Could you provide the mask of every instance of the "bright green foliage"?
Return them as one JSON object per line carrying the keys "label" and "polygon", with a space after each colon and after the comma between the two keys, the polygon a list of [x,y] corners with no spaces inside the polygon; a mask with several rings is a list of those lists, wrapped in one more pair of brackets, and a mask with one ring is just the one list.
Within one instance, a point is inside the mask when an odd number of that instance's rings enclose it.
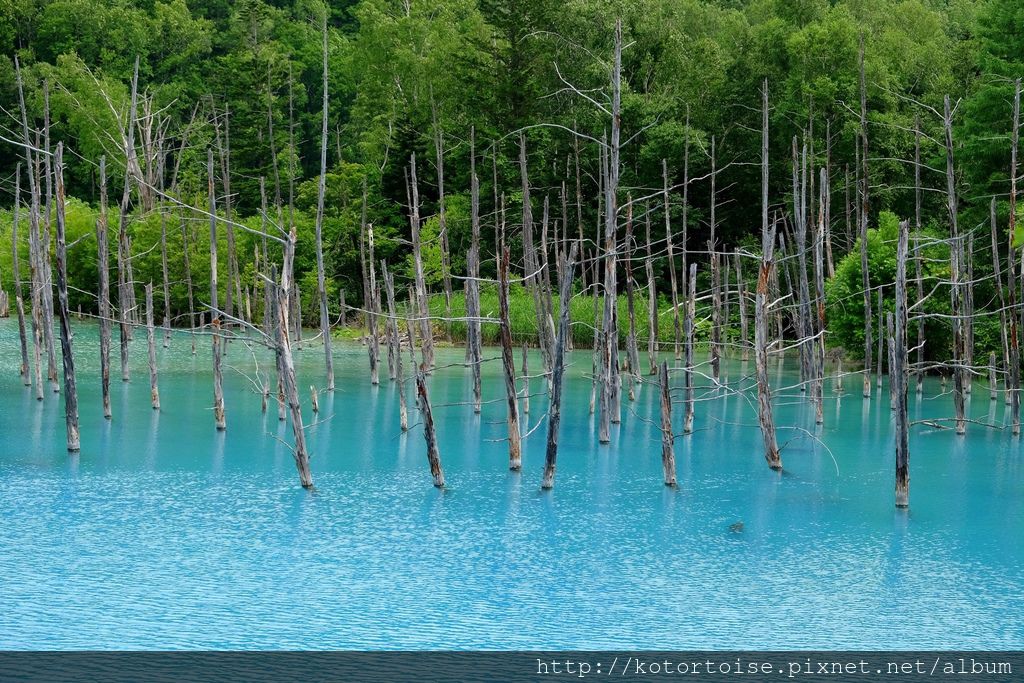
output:
{"label": "bright green foliage", "polygon": [[[949,287],[940,283],[949,281],[949,250],[947,245],[935,243],[942,238],[936,229],[927,229],[910,235],[911,258],[907,262],[908,302],[912,307],[908,340],[915,346],[917,337],[918,316],[930,314],[950,315]],[[828,340],[831,345],[846,348],[854,359],[862,359],[864,344],[864,306],[859,239],[853,250],[837,264],[835,277],[826,283],[826,300]],[[896,251],[900,218],[890,212],[881,212],[878,227],[867,230],[868,268],[872,290],[873,339],[877,340],[880,329],[884,329],[885,314],[895,311],[895,293],[894,286],[897,264]],[[925,321],[926,339],[926,357],[949,357],[951,340],[951,328],[948,320],[934,318]],[[922,277],[925,295],[932,293],[923,306],[917,306],[916,265],[915,245],[919,245],[922,258]],[[880,314],[877,304],[877,287],[883,287],[883,309]]]}

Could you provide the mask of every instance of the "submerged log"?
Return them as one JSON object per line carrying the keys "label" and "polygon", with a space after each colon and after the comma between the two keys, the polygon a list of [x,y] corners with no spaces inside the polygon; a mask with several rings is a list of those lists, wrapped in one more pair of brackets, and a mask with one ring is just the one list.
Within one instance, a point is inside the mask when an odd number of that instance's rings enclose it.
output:
{"label": "submerged log", "polygon": [[556,466],[561,412],[561,405],[564,370],[565,351],[570,332],[570,316],[569,312],[577,248],[577,244],[573,243],[568,255],[558,268],[562,275],[560,279],[559,322],[552,371],[551,394],[548,415],[548,429],[545,465],[541,489],[549,489],[553,487]]}
{"label": "submerged log", "polygon": [[660,370],[661,398],[662,461],[665,486],[677,486],[674,452],[674,436],[672,426],[670,386],[667,361],[663,361]]}
{"label": "submerged log", "polygon": [[150,375],[151,398],[151,405],[154,410],[160,410],[160,400],[158,386],[158,379],[155,336],[153,309],[153,288],[152,283],[147,283],[145,290],[146,316],[149,376]]}
{"label": "submerged log", "polygon": [[311,408],[313,413],[315,414],[319,412],[318,391],[315,385],[310,385]]}
{"label": "submerged log", "polygon": [[63,143],[58,143],[55,154],[56,210],[57,268],[58,306],[63,367],[65,413],[68,451],[75,452],[80,451],[79,419],[75,370],[72,349],[72,336],[68,306],[67,251],[65,228],[65,197],[63,155]]}

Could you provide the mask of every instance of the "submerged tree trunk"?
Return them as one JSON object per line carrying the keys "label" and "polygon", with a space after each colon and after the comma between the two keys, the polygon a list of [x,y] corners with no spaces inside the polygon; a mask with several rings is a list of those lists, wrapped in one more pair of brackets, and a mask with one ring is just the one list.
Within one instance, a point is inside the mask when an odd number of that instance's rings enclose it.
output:
{"label": "submerged tree trunk", "polygon": [[400,427],[403,433],[408,430],[408,413],[405,393],[401,346],[398,328],[395,300],[393,275],[387,269],[386,262],[382,260],[381,265],[388,307],[388,320],[387,325],[390,331],[388,337],[393,349],[396,386],[399,396]]}
{"label": "submerged tree trunk", "polygon": [[645,207],[646,247],[645,271],[647,276],[648,348],[649,374],[654,376],[658,371],[657,363],[658,341],[658,301],[653,262],[653,251],[651,237],[651,224],[649,207]]}
{"label": "submerged tree trunk", "polygon": [[19,339],[21,355],[20,375],[25,386],[31,386],[30,368],[22,288],[19,267],[18,232],[19,214],[21,199],[20,179],[21,175],[21,163],[16,164],[14,202],[12,220],[12,275],[14,283],[14,296],[17,310],[18,320]]}
{"label": "submerged tree trunk", "polygon": [[1008,332],[1009,356],[1009,367],[1008,390],[1010,400],[1012,432],[1015,436],[1020,435],[1020,362],[1017,309],[1017,290],[1015,272],[1015,255],[1017,184],[1019,131],[1020,119],[1021,78],[1015,80],[1015,92],[1013,106],[1013,120],[1011,140],[1011,187],[1009,201],[1008,250],[1007,261],[1009,304],[1009,328]]}
{"label": "submerged tree trunk", "polygon": [[504,376],[508,409],[507,419],[509,448],[509,468],[513,471],[519,471],[521,467],[521,437],[519,429],[519,416],[509,316],[509,267],[510,256],[508,247],[502,244],[500,261],[498,271],[499,280],[498,285],[500,332]]}
{"label": "submerged tree trunk", "polygon": [[894,331],[891,341],[893,349],[893,363],[890,369],[890,383],[894,387],[896,438],[895,450],[896,454],[896,466],[895,503],[897,507],[907,507],[909,495],[909,456],[907,402],[907,377],[906,368],[908,355],[906,334],[907,328],[907,297],[906,293],[907,275],[906,263],[908,251],[909,222],[901,221],[899,228],[896,262],[897,262],[894,325]]}
{"label": "submerged tree trunk", "polygon": [[480,231],[479,180],[476,173],[475,152],[475,133],[471,130],[470,164],[471,184],[471,244],[467,262],[468,277],[466,283],[467,351],[472,373],[473,391],[473,410],[477,415],[481,412],[482,395],[481,384],[481,364],[482,360],[480,311]]}
{"label": "submerged tree trunk", "polygon": [[944,104],[944,119],[946,164],[947,206],[950,222],[950,240],[951,309],[953,320],[953,370],[955,422],[956,433],[961,435],[966,433],[966,408],[965,404],[966,384],[967,341],[964,329],[964,318],[965,310],[963,285],[964,271],[964,250],[962,238],[959,233],[957,198],[955,186],[952,127],[952,111],[948,94]]}
{"label": "submerged tree trunk", "polygon": [[782,464],[778,449],[771,403],[771,392],[768,374],[768,286],[773,266],[772,260],[775,241],[775,225],[769,227],[768,216],[769,159],[768,152],[768,87],[766,78],[763,85],[762,114],[762,256],[757,284],[755,306],[755,358],[758,402],[758,416],[764,444],[765,457],[770,468],[776,470],[782,470]]}
{"label": "submerged tree trunk", "polygon": [[685,399],[685,406],[683,428],[684,433],[691,433],[693,429],[694,411],[694,342],[696,318],[696,283],[697,263],[692,263],[689,267],[689,273],[686,281],[688,286],[688,294],[685,321],[685,369],[684,373]]}
{"label": "submerged tree trunk", "polygon": [[554,484],[558,445],[561,411],[562,387],[564,370],[565,350],[570,331],[570,318],[569,311],[577,248],[575,242],[559,269],[562,274],[560,285],[560,293],[559,324],[552,370],[551,394],[548,415],[548,431],[546,447],[546,457],[542,483],[542,489],[551,489]]}
{"label": "submerged tree trunk", "polygon": [[208,151],[208,160],[207,164],[208,180],[209,205],[211,267],[210,282],[210,308],[212,339],[214,393],[213,409],[216,429],[221,431],[226,429],[226,421],[222,382],[223,382],[221,324],[218,309],[218,290],[217,275],[218,265],[216,204],[213,171],[213,151],[211,147]]}
{"label": "submerged tree trunk", "polygon": [[160,400],[158,386],[158,380],[156,350],[153,309],[153,288],[152,283],[147,283],[145,291],[148,358],[151,392],[151,405],[154,410],[160,410]]}
{"label": "submerged tree trunk", "polygon": [[302,487],[308,489],[314,487],[309,465],[309,456],[306,445],[302,413],[298,395],[293,356],[291,352],[290,328],[288,318],[288,311],[290,296],[292,264],[296,234],[293,226],[286,245],[280,285],[274,286],[277,291],[275,318],[278,324],[275,329],[275,347],[282,378],[283,388],[290,414],[294,441],[293,454]]}
{"label": "submerged tree trunk", "polygon": [[72,349],[72,337],[68,305],[67,250],[65,228],[65,198],[63,152],[63,143],[58,143],[55,154],[57,262],[58,305],[63,366],[65,413],[68,451],[75,452],[80,451],[79,419],[75,370]]}
{"label": "submerged tree trunk", "polygon": [[434,487],[443,488],[445,483],[436,436],[429,396],[425,380],[425,373],[420,370],[415,373],[421,415],[424,427],[424,436],[427,446],[427,456]]}
{"label": "submerged tree trunk", "polygon": [[[672,234],[669,198],[669,190],[667,161],[663,158],[662,163],[664,216],[665,222],[666,247],[669,266],[671,297],[675,338],[675,357],[678,361],[681,357],[681,348],[682,334],[679,309],[679,297]],[[685,278],[685,265],[683,274]],[[683,247],[685,253],[685,243]]]}
{"label": "submerged tree trunk", "polygon": [[105,157],[101,157],[99,166],[100,178],[100,212],[97,222],[98,266],[99,276],[99,324],[102,399],[104,418],[111,419],[110,384],[111,317],[109,291],[109,258],[107,200]]}
{"label": "submerged tree trunk", "polygon": [[328,391],[334,391],[335,386],[330,321],[326,287],[322,237],[327,164],[328,96],[328,46],[327,13],[325,8],[322,28],[323,42],[322,51],[323,65],[322,82],[323,80],[320,161],[320,173],[318,184],[317,206],[315,223],[317,276],[321,334],[323,339]]}
{"label": "submerged tree trunk", "polygon": [[870,278],[868,261],[867,234],[869,218],[869,189],[866,82],[864,63],[864,41],[861,35],[859,50],[860,116],[860,137],[861,189],[859,219],[861,267],[862,274],[865,328],[864,333],[865,344],[863,386],[863,396],[868,399],[871,395],[870,377],[872,370],[872,305],[870,293]]}
{"label": "submerged tree trunk", "polygon": [[415,288],[418,319],[422,341],[422,363],[425,372],[429,372],[434,365],[433,336],[429,314],[429,305],[425,281],[420,233],[419,193],[416,166],[416,156],[413,152],[410,162],[411,209],[410,214],[415,275]]}
{"label": "submerged tree trunk", "polygon": [[667,361],[663,361],[660,368],[662,455],[664,482],[666,486],[676,486],[676,470],[674,454],[674,436],[672,427],[671,408],[671,400],[669,382],[668,366]]}

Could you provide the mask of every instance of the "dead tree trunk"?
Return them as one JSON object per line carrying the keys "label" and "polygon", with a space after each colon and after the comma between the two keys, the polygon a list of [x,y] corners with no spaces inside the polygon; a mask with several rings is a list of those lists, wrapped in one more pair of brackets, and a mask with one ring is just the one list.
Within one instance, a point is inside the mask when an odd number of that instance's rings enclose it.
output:
{"label": "dead tree trunk", "polygon": [[418,319],[422,341],[422,365],[427,373],[434,365],[433,336],[429,314],[429,305],[425,281],[420,233],[419,195],[416,168],[416,157],[414,152],[411,157],[410,168],[411,208],[410,214],[415,274],[415,288]]}
{"label": "dead tree trunk", "polygon": [[139,59],[136,59],[131,88],[131,102],[126,130],[126,166],[122,196],[120,204],[117,259],[118,263],[118,301],[120,328],[121,374],[123,382],[130,381],[129,356],[129,342],[131,338],[130,318],[133,314],[134,288],[130,266],[131,257],[129,239],[127,229],[129,218],[129,204],[131,193],[131,170],[134,166],[134,124],[136,112]]}
{"label": "dead tree trunk", "polygon": [[894,327],[892,342],[894,363],[890,369],[890,383],[895,387],[896,465],[895,503],[897,507],[907,507],[909,491],[909,459],[907,397],[907,375],[906,370],[908,355],[906,334],[907,330],[907,302],[906,287],[907,281],[906,262],[908,251],[909,222],[901,221],[897,249],[897,262]]}
{"label": "dead tree trunk", "polygon": [[739,248],[734,249],[734,259],[737,287],[737,302],[739,311],[740,331],[741,361],[745,362],[749,361],[749,330],[747,312],[747,297],[746,284],[743,278],[742,264],[742,260]]}
{"label": "dead tree trunk", "polygon": [[445,197],[444,172],[444,141],[443,134],[438,121],[437,110],[432,101],[435,150],[438,187],[438,214],[442,277],[445,300],[445,310],[446,324],[449,341],[451,338],[451,314],[452,292],[451,263]]}
{"label": "dead tree trunk", "polygon": [[523,401],[523,413],[529,416],[530,396],[530,388],[528,362],[528,345],[524,342],[522,346],[522,364],[521,369]]}
{"label": "dead tree trunk", "polygon": [[541,271],[541,262],[533,242],[533,220],[525,141],[525,134],[520,133],[520,149],[519,160],[523,203],[522,212],[522,223],[524,270],[524,284],[531,292],[534,304],[538,335],[538,343],[545,373],[550,372],[551,364],[550,356],[554,342],[549,339],[549,327],[544,303],[543,278]]}
{"label": "dead tree trunk", "polygon": [[710,207],[710,239],[708,243],[708,247],[710,254],[712,301],[712,318],[711,361],[712,377],[716,386],[720,383],[721,367],[722,323],[722,301],[720,289],[720,273],[716,239],[716,175],[716,149],[715,136],[711,137]]}
{"label": "dead tree trunk", "polygon": [[[1006,299],[1003,287],[997,230],[996,205],[996,198],[992,197],[990,205],[990,223],[993,272],[999,303],[1000,327],[1000,333],[1002,349],[1002,361],[1003,367],[1009,370],[1009,343],[1007,331],[1007,318]],[[992,400],[995,400],[997,387],[996,375],[994,374],[996,366],[994,360],[990,358],[990,392]]]}
{"label": "dead tree trunk", "polygon": [[281,372],[283,387],[290,413],[294,440],[293,452],[302,488],[309,489],[313,487],[305,438],[303,420],[298,394],[289,331],[288,311],[290,295],[292,265],[296,233],[293,226],[286,245],[280,286],[274,286],[277,291],[276,306],[275,350]]}
{"label": "dead tree trunk", "polygon": [[867,245],[867,234],[869,218],[869,189],[866,83],[864,63],[864,41],[861,35],[859,50],[860,116],[860,131],[861,194],[859,224],[861,265],[863,289],[865,329],[864,333],[865,343],[863,391],[864,398],[870,398],[871,394],[870,376],[872,371],[872,318],[870,290],[870,278]]}
{"label": "dead tree trunk", "polygon": [[879,330],[877,341],[877,362],[876,385],[879,390],[882,386],[883,364],[883,352],[885,336],[885,313],[883,309],[883,295],[882,286],[877,289],[878,331]]}
{"label": "dead tree trunk", "polygon": [[513,471],[519,471],[521,467],[521,437],[519,429],[519,416],[509,316],[509,268],[510,254],[507,246],[502,244],[498,275],[499,275],[498,291],[501,347],[508,408],[507,418],[509,446],[509,468]]}
{"label": "dead tree trunk", "polygon": [[12,220],[12,275],[14,283],[14,295],[18,317],[19,338],[21,354],[21,360],[20,375],[25,386],[30,386],[31,382],[25,316],[22,295],[22,286],[19,268],[18,234],[19,220],[19,212],[21,200],[20,189],[20,181],[21,163],[16,164],[14,202]]}
{"label": "dead tree trunk", "polygon": [[674,438],[671,413],[671,400],[669,382],[668,366],[667,361],[663,361],[660,370],[661,400],[662,463],[665,485],[673,487],[677,486],[674,452]]}
{"label": "dead tree trunk", "polygon": [[[669,196],[669,188],[667,162],[664,158],[662,162],[664,212],[667,256],[669,265],[671,296],[675,337],[675,357],[678,361],[681,357],[681,348],[682,334],[679,309],[678,287],[672,235]],[[685,269],[682,274],[685,278]],[[683,246],[685,254],[685,243]]]}
{"label": "dead tree trunk", "polygon": [[628,330],[626,342],[629,383],[628,397],[630,401],[635,400],[634,386],[639,380],[639,359],[636,326],[634,281],[633,277],[632,262],[634,252],[632,202],[631,197],[627,203],[627,222],[625,238],[623,246],[623,254],[627,300]]}
{"label": "dead tree trunk", "polygon": [[42,297],[43,304],[44,338],[46,345],[48,364],[48,373],[54,394],[60,391],[57,374],[55,343],[53,331],[54,317],[53,286],[54,282],[50,250],[51,246],[51,216],[53,172],[50,153],[50,122],[48,81],[44,79],[43,83],[44,105],[44,148],[47,154],[43,156],[45,172],[46,198],[46,211],[43,226],[43,236],[41,244],[43,286]]}
{"label": "dead tree trunk", "polygon": [[416,382],[421,415],[424,427],[424,436],[427,446],[427,457],[434,486],[438,488],[443,488],[445,483],[436,436],[427,387],[425,381],[425,375],[423,371],[416,371]]}
{"label": "dead tree trunk", "polygon": [[755,357],[758,403],[758,416],[763,437],[766,459],[770,468],[776,470],[782,470],[782,464],[778,449],[771,403],[771,392],[768,374],[768,285],[773,267],[772,259],[775,241],[775,225],[769,227],[768,216],[769,159],[768,152],[768,99],[767,78],[763,83],[762,116],[762,256],[757,285],[755,305]]}
{"label": "dead tree trunk", "polygon": [[575,242],[561,266],[559,322],[558,333],[553,361],[551,391],[548,415],[548,432],[546,446],[546,458],[541,489],[551,489],[554,484],[560,426],[562,390],[566,344],[570,333],[570,303],[577,248]]}
{"label": "dead tree trunk", "polygon": [[375,386],[379,385],[379,334],[377,318],[379,310],[379,289],[376,277],[373,228],[371,223],[367,232],[369,266],[369,300],[366,305],[367,309],[368,328],[370,333],[368,348],[371,384]]}
{"label": "dead tree trunk", "polygon": [[964,302],[963,281],[964,271],[963,244],[958,227],[958,212],[955,185],[952,128],[952,111],[948,94],[944,102],[944,121],[946,161],[947,205],[950,220],[951,294],[951,310],[953,318],[953,331],[954,335],[953,356],[954,404],[957,435],[966,433],[965,397],[966,391],[965,368],[967,343],[964,328]]}
{"label": "dead tree trunk", "polygon": [[[328,46],[327,13],[325,9],[323,20],[322,33],[323,84],[321,128],[320,173],[318,184],[317,206],[315,223],[317,275],[321,334],[323,339],[328,391],[334,391],[335,386],[331,335],[330,316],[328,308],[323,250],[323,220],[326,183],[328,112]],[[376,368],[375,361],[370,361],[375,372]]]}
{"label": "dead tree trunk", "polygon": [[611,83],[612,92],[611,113],[611,135],[607,150],[604,193],[605,247],[605,270],[603,331],[606,348],[603,367],[604,384],[603,391],[600,442],[605,443],[610,442],[610,433],[606,427],[608,423],[620,423],[621,401],[618,355],[617,306],[617,278],[616,271],[618,192],[620,169],[621,101],[621,65],[622,33],[621,20],[617,20],[615,31],[615,47]]}
{"label": "dead tree trunk", "polygon": [[208,177],[211,267],[210,280],[210,309],[212,336],[214,395],[213,407],[216,430],[226,430],[226,421],[222,383],[223,379],[222,362],[222,342],[220,333],[221,325],[218,310],[218,280],[217,275],[218,265],[216,204],[213,169],[213,151],[211,147],[208,151],[207,171]]}
{"label": "dead tree trunk", "polygon": [[30,268],[30,294],[31,300],[35,390],[37,400],[42,400],[43,396],[41,364],[42,324],[40,313],[40,292],[38,248],[39,234],[39,194],[37,176],[35,171],[38,161],[32,152],[34,148],[29,130],[20,65],[17,55],[14,60],[22,126],[27,175],[29,180],[30,200],[29,262]]}
{"label": "dead tree trunk", "polygon": [[[169,273],[167,250],[167,218],[166,211],[161,207],[160,212],[161,240],[161,255],[162,287],[164,310],[163,326],[164,330],[163,347],[168,348],[171,335],[171,319]],[[163,161],[164,155],[161,151],[160,171],[158,172],[159,194],[161,201],[164,195],[163,168]]]}
{"label": "dead tree trunk", "polygon": [[1012,433],[1016,436],[1020,434],[1020,361],[1018,327],[1014,247],[1016,231],[1017,178],[1018,164],[1018,150],[1020,118],[1021,78],[1015,80],[1015,92],[1013,106],[1013,119],[1011,141],[1011,185],[1009,201],[1008,249],[1007,262],[1009,305],[1009,328],[1008,332],[1009,342],[1009,369],[1008,388],[1011,410]]}
{"label": "dead tree trunk", "polygon": [[481,231],[479,189],[479,180],[476,173],[475,152],[475,131],[471,130],[470,162],[471,184],[471,245],[467,262],[468,276],[466,288],[467,338],[469,359],[473,380],[473,393],[474,413],[479,414],[481,410],[482,397],[481,384],[481,361],[482,363],[480,308],[480,236]]}
{"label": "dead tree trunk", "polygon": [[821,168],[819,191],[821,195],[819,199],[819,216],[818,229],[814,238],[815,288],[816,327],[814,331],[817,337],[813,344],[816,415],[816,424],[823,424],[823,397],[825,366],[825,336],[826,324],[824,243],[827,232],[826,210],[827,204],[827,177],[825,168]]}
{"label": "dead tree trunk", "polygon": [[[920,174],[921,170],[920,147],[921,137],[919,117],[915,116],[915,142],[914,165],[915,205],[915,273],[917,296],[917,301],[921,303],[924,299],[924,292],[922,266],[924,259],[923,247],[921,243],[921,179]],[[919,396],[923,393],[924,373],[925,318],[921,317],[917,322],[917,351],[916,392]]]}
{"label": "dead tree trunk", "polygon": [[153,300],[152,283],[147,283],[145,290],[148,357],[151,392],[151,405],[154,410],[160,410],[160,400],[158,386],[158,379],[154,324],[153,311]]}
{"label": "dead tree trunk", "polygon": [[645,260],[645,268],[647,277],[648,345],[649,375],[655,375],[658,370],[657,363],[658,341],[658,301],[653,262],[653,252],[651,236],[651,224],[649,207],[645,207],[645,217],[647,252],[647,256]]}
{"label": "dead tree trunk", "polygon": [[100,178],[100,213],[97,222],[98,263],[99,277],[99,318],[100,352],[102,398],[104,417],[110,419],[112,415],[109,389],[110,373],[111,317],[109,291],[109,259],[107,197],[105,162],[105,157],[101,157],[99,166]]}
{"label": "dead tree trunk", "polygon": [[408,431],[408,414],[405,393],[401,346],[398,329],[394,290],[394,283],[393,276],[387,269],[386,262],[382,260],[381,265],[388,308],[388,324],[389,332],[388,337],[391,344],[394,357],[395,380],[399,397],[400,427],[403,432]]}
{"label": "dead tree trunk", "polygon": [[72,349],[72,337],[68,307],[67,250],[65,228],[65,198],[63,152],[63,143],[58,143],[55,154],[56,206],[57,271],[58,305],[63,366],[65,412],[67,439],[67,448],[69,452],[78,452],[80,448],[79,419],[75,370]]}
{"label": "dead tree trunk", "polygon": [[683,429],[684,433],[691,433],[693,429],[694,411],[694,342],[696,318],[696,283],[697,263],[691,263],[689,273],[686,282],[688,286],[688,294],[685,318],[685,369],[684,373],[685,399],[685,405]]}

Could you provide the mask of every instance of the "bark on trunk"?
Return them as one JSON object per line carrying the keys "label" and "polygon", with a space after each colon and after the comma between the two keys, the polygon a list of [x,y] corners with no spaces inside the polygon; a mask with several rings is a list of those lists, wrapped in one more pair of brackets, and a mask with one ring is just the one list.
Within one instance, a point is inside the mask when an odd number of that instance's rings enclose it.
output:
{"label": "bark on trunk", "polygon": [[78,452],[80,448],[79,419],[75,370],[72,349],[72,337],[68,307],[67,250],[65,230],[65,199],[63,155],[63,143],[58,143],[55,154],[56,206],[57,272],[58,305],[63,366],[64,394],[67,446],[68,452]]}

